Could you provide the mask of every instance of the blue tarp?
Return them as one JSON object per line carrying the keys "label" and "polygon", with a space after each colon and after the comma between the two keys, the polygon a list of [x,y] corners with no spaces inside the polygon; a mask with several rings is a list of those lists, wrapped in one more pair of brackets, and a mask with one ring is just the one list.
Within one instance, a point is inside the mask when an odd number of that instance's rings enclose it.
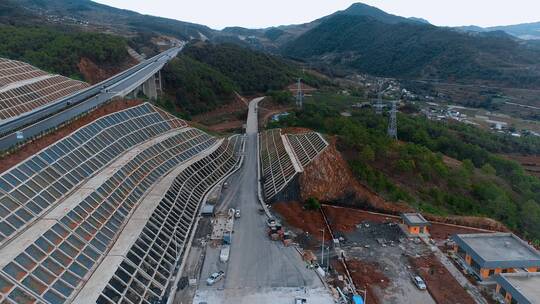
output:
{"label": "blue tarp", "polygon": [[364,304],[364,302],[361,296],[357,295],[354,295],[352,299],[354,304]]}

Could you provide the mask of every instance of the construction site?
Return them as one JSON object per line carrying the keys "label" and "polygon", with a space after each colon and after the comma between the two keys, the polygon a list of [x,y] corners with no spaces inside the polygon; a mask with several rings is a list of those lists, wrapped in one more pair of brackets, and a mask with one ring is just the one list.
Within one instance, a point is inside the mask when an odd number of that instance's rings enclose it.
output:
{"label": "construction site", "polygon": [[[539,303],[540,252],[499,222],[480,216],[438,216],[402,199],[390,200],[354,174],[346,154],[359,151],[339,151],[339,138],[294,125],[273,128],[264,126],[273,114],[288,116],[292,106],[279,105],[263,96],[248,101],[237,93],[235,102],[198,116],[195,123],[213,122],[212,132],[234,132],[219,134],[210,133],[159,108],[155,100],[161,89],[161,68],[183,48],[183,44],[141,63],[97,86],[50,74],[25,63],[0,58],[0,68],[12,71],[0,73],[0,123],[6,130],[0,140],[7,148],[2,151],[0,169],[0,302],[12,304],[56,303],[203,304],[255,303],[266,304],[420,304],[488,304]],[[398,146],[398,100],[383,104],[380,87],[374,116],[385,114],[383,140]],[[318,90],[299,81],[287,89],[296,95],[295,107],[304,108],[304,97]],[[139,94],[148,95],[146,101],[135,99]]]}

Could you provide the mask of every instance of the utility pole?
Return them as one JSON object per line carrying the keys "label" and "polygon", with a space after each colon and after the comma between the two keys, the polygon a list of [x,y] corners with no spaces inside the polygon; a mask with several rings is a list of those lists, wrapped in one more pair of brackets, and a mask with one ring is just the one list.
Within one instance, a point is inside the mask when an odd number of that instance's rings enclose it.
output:
{"label": "utility pole", "polygon": [[321,269],[324,263],[324,248],[325,234],[325,230],[323,227],[322,231],[322,235],[321,252]]}
{"label": "utility pole", "polygon": [[304,95],[302,89],[301,78],[298,78],[297,89],[296,102],[296,106],[301,109],[303,106],[303,99]]}
{"label": "utility pole", "polygon": [[397,140],[397,101],[392,101],[392,107],[390,111],[388,129],[388,136],[393,139]]}

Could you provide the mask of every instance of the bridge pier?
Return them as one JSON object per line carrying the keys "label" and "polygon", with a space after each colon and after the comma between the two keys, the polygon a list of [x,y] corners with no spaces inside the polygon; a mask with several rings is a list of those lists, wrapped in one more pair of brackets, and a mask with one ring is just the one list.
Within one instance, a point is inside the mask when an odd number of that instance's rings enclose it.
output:
{"label": "bridge pier", "polygon": [[161,71],[158,71],[157,73],[153,75],[146,81],[141,85],[141,89],[137,88],[134,92],[135,92],[135,97],[140,91],[142,89],[143,94],[149,98],[151,100],[156,100],[158,96],[162,94],[162,84]]}
{"label": "bridge pier", "polygon": [[156,78],[156,88],[159,95],[161,95],[163,93],[162,80],[161,74],[161,70],[157,73],[155,74]]}
{"label": "bridge pier", "polygon": [[157,94],[156,77],[154,73],[148,80],[144,82],[142,86],[143,92],[150,100],[156,100],[157,98],[158,92]]}

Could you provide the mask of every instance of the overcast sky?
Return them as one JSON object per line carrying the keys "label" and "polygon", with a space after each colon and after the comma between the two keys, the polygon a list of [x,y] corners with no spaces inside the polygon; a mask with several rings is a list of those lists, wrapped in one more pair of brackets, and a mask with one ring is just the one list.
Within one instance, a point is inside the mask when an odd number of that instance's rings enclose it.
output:
{"label": "overcast sky", "polygon": [[[337,0],[96,0],[98,2],[121,8],[133,10],[141,13],[165,17],[207,25],[215,29],[221,29],[227,26],[239,26],[251,28],[260,28],[280,25],[304,23],[346,8],[357,1]],[[390,13],[406,17],[420,17],[428,20],[433,24],[441,26],[451,26],[472,25],[487,26],[506,25],[540,21],[540,0],[365,0],[364,3],[375,6]]]}

